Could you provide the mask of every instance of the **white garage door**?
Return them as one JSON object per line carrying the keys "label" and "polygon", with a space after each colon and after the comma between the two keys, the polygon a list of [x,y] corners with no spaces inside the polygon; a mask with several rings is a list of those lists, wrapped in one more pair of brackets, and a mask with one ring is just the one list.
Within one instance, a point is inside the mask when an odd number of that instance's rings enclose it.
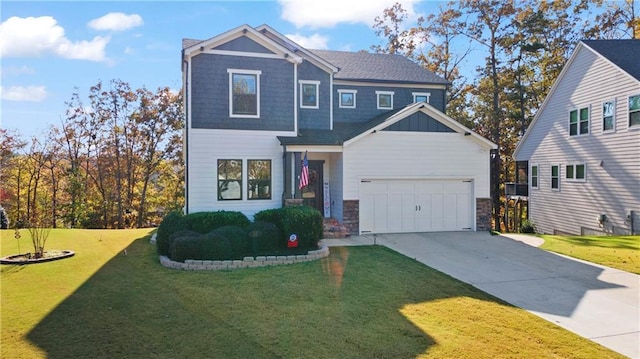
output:
{"label": "white garage door", "polygon": [[460,180],[362,180],[360,188],[360,229],[362,233],[391,233],[471,230],[473,225],[472,182]]}

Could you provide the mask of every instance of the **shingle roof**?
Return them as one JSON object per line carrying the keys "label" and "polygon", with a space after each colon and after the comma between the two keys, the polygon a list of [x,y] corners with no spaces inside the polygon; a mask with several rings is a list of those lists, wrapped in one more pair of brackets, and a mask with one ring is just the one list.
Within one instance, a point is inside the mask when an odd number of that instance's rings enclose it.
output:
{"label": "shingle roof", "polygon": [[632,40],[629,39],[625,40],[583,40],[582,42],[590,48],[599,53],[610,61],[635,78],[640,81],[640,40]]}
{"label": "shingle roof", "polygon": [[279,142],[283,145],[341,145],[346,141],[373,128],[382,123],[397,113],[406,108],[399,108],[382,114],[364,123],[346,123],[338,122],[334,124],[333,130],[323,129],[325,130],[315,129],[299,129],[297,137],[278,136]]}
{"label": "shingle roof", "polygon": [[199,43],[203,41],[204,40],[200,40],[184,38],[182,40],[182,49],[185,49]]}
{"label": "shingle roof", "polygon": [[335,79],[352,80],[394,82],[417,83],[446,84],[449,83],[444,79],[430,71],[423,68],[416,63],[401,55],[396,55],[361,52],[351,52],[324,50],[309,50],[313,53],[339,68],[339,72],[335,75]]}

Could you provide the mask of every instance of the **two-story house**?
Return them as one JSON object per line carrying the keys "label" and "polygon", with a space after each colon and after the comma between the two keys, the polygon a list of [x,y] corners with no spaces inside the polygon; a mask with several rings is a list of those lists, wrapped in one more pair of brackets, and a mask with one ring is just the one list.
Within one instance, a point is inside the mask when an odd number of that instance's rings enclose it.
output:
{"label": "two-story house", "polygon": [[528,168],[528,184],[529,217],[541,233],[581,234],[604,233],[631,234],[640,232],[640,40],[586,40],[579,43],[570,57],[514,152],[514,158]]}
{"label": "two-story house", "polygon": [[[489,171],[490,151],[495,145],[444,114],[448,82],[403,56],[395,55],[305,49],[266,25],[255,27],[243,25],[207,40],[183,40],[182,67],[186,116],[185,136],[186,188],[186,212],[225,210],[241,211],[250,217],[260,210],[281,207],[292,199],[298,199],[343,223],[353,234],[426,231],[488,230],[490,226]],[[309,184],[302,188],[298,186],[304,155],[308,158]]]}

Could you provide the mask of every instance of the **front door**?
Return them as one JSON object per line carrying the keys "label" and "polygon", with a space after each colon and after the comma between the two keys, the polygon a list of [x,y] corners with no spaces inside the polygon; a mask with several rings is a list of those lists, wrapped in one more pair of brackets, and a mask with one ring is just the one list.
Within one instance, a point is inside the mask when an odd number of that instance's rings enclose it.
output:
{"label": "front door", "polygon": [[318,209],[322,214],[324,210],[323,197],[323,168],[324,160],[308,160],[309,170],[309,184],[302,189],[303,204]]}

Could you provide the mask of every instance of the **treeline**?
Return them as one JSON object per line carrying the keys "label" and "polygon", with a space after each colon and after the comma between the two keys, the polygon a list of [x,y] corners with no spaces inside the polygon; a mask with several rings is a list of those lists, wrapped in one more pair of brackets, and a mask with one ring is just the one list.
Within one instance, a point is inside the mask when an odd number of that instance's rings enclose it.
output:
{"label": "treeline", "polygon": [[492,191],[494,228],[505,229],[504,183],[514,181],[515,170],[512,155],[519,140],[524,133],[574,48],[581,39],[640,39],[640,20],[636,14],[639,10],[633,0],[615,1],[593,0],[463,0],[449,2],[440,6],[438,12],[419,18],[414,22],[401,4],[397,3],[383,12],[375,21],[374,29],[378,35],[386,39],[386,44],[371,47],[377,52],[402,54],[408,56],[449,81],[447,114],[499,145],[499,151],[492,154]]}
{"label": "treeline", "polygon": [[182,208],[184,201],[183,189],[182,130],[184,114],[181,94],[175,94],[167,87],[152,91],[142,88],[133,90],[125,81],[113,80],[106,87],[100,82],[90,88],[88,96],[83,97],[77,89],[68,102],[66,114],[58,126],[53,126],[43,135],[24,140],[18,132],[0,130],[1,179],[0,200],[14,226],[28,226],[91,228],[125,228],[150,226],[159,223],[163,215],[172,210]]}

